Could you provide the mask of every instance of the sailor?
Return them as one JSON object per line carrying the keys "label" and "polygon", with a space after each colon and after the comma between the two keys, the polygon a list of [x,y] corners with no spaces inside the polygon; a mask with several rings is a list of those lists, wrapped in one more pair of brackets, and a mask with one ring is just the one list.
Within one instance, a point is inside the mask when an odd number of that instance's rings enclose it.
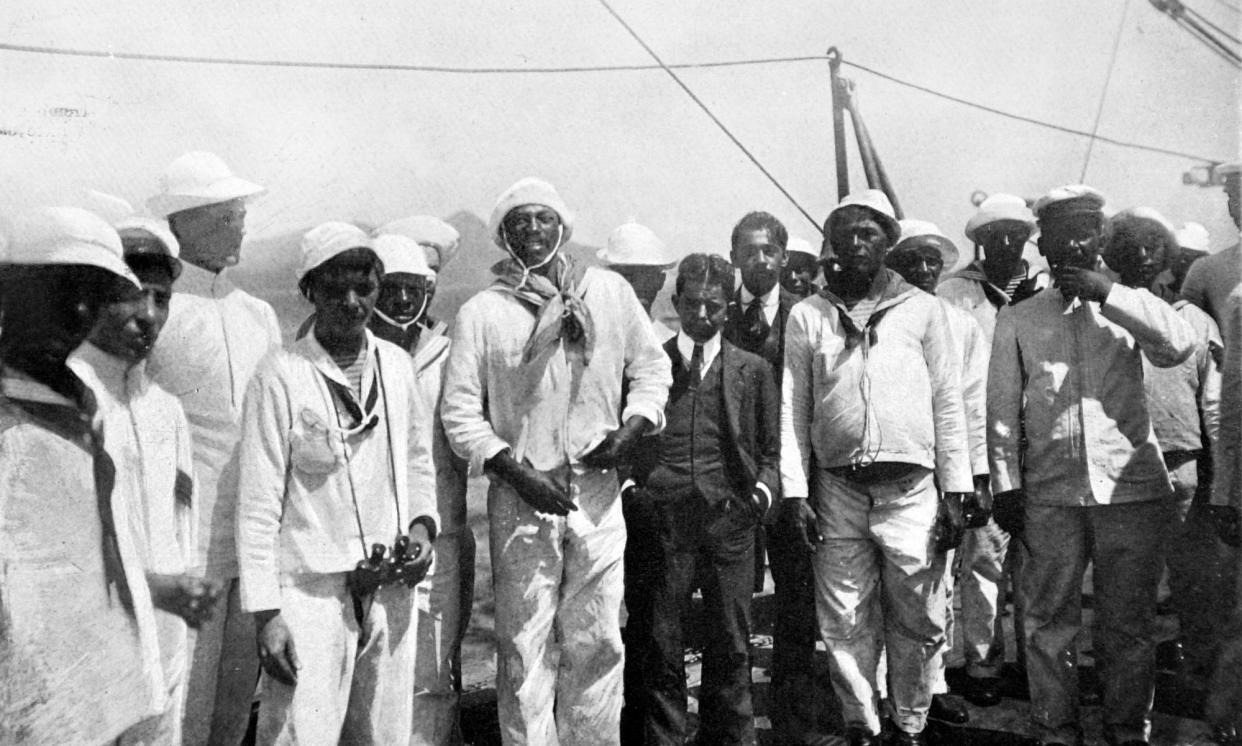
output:
{"label": "sailor", "polygon": [[129,506],[136,497],[124,478],[139,465],[114,459],[108,452],[102,411],[90,389],[66,365],[66,358],[92,331],[106,301],[140,289],[139,281],[123,261],[121,242],[115,230],[97,215],[75,208],[57,207],[17,216],[0,277],[4,324],[0,336],[0,559],[3,617],[0,638],[0,743],[110,744],[135,725],[164,711],[167,694],[159,656],[157,627],[140,548],[130,529]]}
{"label": "sailor", "polygon": [[194,573],[225,585],[220,611],[191,635],[191,655],[183,736],[188,746],[239,743],[245,735],[258,674],[252,618],[240,612],[234,531],[237,496],[237,446],[240,435],[242,404],[247,385],[260,359],[281,344],[280,329],[272,307],[233,285],[229,271],[239,262],[247,202],[264,192],[264,188],[236,176],[217,155],[195,150],[175,159],[160,179],[160,192],[147,201],[152,214],[165,219],[179,244],[183,268],[170,303],[169,317],[147,362],[147,372],[158,385],[179,398],[190,423],[194,452],[199,545]]}
{"label": "sailor", "polygon": [[130,289],[105,303],[88,339],[72,353],[66,363],[94,394],[102,418],[105,448],[115,462],[132,465],[116,475],[117,486],[132,496],[127,516],[146,575],[156,613],[159,647],[167,697],[165,710],[126,732],[120,744],[181,743],[187,668],[187,626],[196,628],[213,615],[221,584],[188,573],[196,564],[197,547],[191,435],[179,401],[148,378],[144,364],[166,320],[173,283],[181,270],[176,241],[161,220],[130,218],[118,223],[125,261],[141,282],[141,288]]}
{"label": "sailor", "polygon": [[790,236],[786,248],[787,260],[781,274],[781,285],[784,290],[800,298],[804,298],[818,291],[819,287],[818,280],[820,273],[819,254],[807,240],[795,236]]}
{"label": "sailor", "polygon": [[373,239],[373,247],[386,269],[369,327],[375,336],[401,347],[410,354],[418,387],[427,411],[434,415],[432,454],[436,472],[436,504],[440,520],[435,560],[426,579],[415,587],[417,636],[411,745],[442,746],[461,742],[459,707],[461,688],[461,645],[470,616],[473,598],[475,539],[466,519],[466,464],[450,450],[440,418],[440,400],[451,341],[438,329],[422,327],[437,273],[428,266],[426,245],[433,237],[414,228],[415,239],[408,234],[380,234]]}
{"label": "sailor", "polygon": [[258,655],[263,666],[256,743],[316,744],[359,743],[408,744],[411,730],[415,644],[412,589],[429,570],[436,531],[435,478],[431,455],[432,414],[417,386],[409,354],[367,331],[384,269],[365,232],[347,223],[327,222],[309,231],[302,240],[302,261],[297,272],[299,290],[316,306],[313,331],[286,350],[275,350],[262,361],[246,393],[242,435],[237,530],[242,608],[255,616]]}
{"label": "sailor", "polygon": [[[1225,249],[1194,263],[1188,272],[1181,289],[1181,296],[1208,312],[1219,326],[1223,326],[1226,301],[1229,295],[1242,279],[1242,243],[1237,242]],[[1215,172],[1223,178],[1229,213],[1236,227],[1242,228],[1242,160],[1216,166]]]}
{"label": "sailor", "polygon": [[[444,428],[455,451],[469,462],[471,473],[489,475],[488,515],[496,609],[497,689],[501,736],[505,744],[616,744],[619,740],[623,653],[619,628],[625,531],[616,471],[640,437],[661,430],[671,367],[631,287],[615,272],[578,266],[560,250],[573,232],[573,215],[552,184],[526,177],[501,194],[488,222],[493,241],[510,256],[493,266],[494,282],[462,305],[454,327],[442,405]],[[621,391],[623,378],[629,385],[623,409]]]}
{"label": "sailor", "polygon": [[622,275],[630,284],[644,309],[650,318],[658,340],[663,343],[677,334],[660,320],[651,315],[654,303],[665,282],[668,270],[676,266],[676,256],[656,234],[645,226],[631,221],[617,227],[609,236],[606,247],[597,251],[597,256],[609,269]]}
{"label": "sailor", "polygon": [[448,223],[434,216],[418,215],[393,221],[382,226],[374,232],[374,236],[389,235],[400,235],[414,240],[423,248],[427,264],[433,274],[427,281],[427,308],[418,324],[440,336],[447,335],[447,323],[433,318],[429,312],[441,274],[457,255],[460,249],[460,233]]}
{"label": "sailor", "polygon": [[792,308],[788,321],[782,401],[782,520],[813,563],[819,628],[829,652],[831,675],[851,745],[879,743],[881,727],[875,686],[879,650],[887,650],[889,692],[896,714],[896,744],[922,744],[940,650],[945,642],[945,552],[959,545],[963,530],[962,503],[973,491],[961,380],[944,305],[883,266],[885,252],[899,239],[899,226],[888,198],[876,189],[848,195],[828,216],[824,228],[830,265],[824,290]]}
{"label": "sailor", "polygon": [[[962,548],[946,560],[945,597],[946,640],[936,678],[929,717],[957,724],[969,721],[967,710],[948,694],[945,666],[954,648],[954,636],[958,629],[952,610],[955,591],[961,596],[963,647],[969,670],[975,672],[959,688],[979,705],[994,705],[1000,700],[994,681],[983,678],[996,673],[983,666],[993,639],[993,627],[997,618],[998,588],[1006,538],[990,519],[989,475],[986,454],[986,384],[988,345],[977,322],[969,313],[941,299],[947,313],[956,360],[961,360],[961,376],[974,490],[963,502],[964,521],[967,529]],[[934,294],[942,269],[954,266],[959,255],[956,246],[934,223],[918,220],[901,220],[901,239],[888,254],[884,262],[910,284],[927,293]],[[959,572],[969,578],[969,582],[954,582]]]}
{"label": "sailor", "polygon": [[1098,269],[1105,224],[1102,194],[1087,186],[1072,185],[1053,189],[1037,201],[1034,209],[1040,231],[1039,248],[1052,270],[1055,285],[998,314],[988,377],[988,444],[996,522],[1026,549],[1019,590],[1026,602],[1025,641],[1032,713],[1038,736],[1044,744],[1074,744],[1081,741],[1076,643],[1081,629],[1081,591],[1086,564],[1093,563],[1095,596],[1093,646],[1102,676],[1105,736],[1121,746],[1148,743],[1155,670],[1155,596],[1162,565],[1162,537],[1172,488],[1144,400],[1142,351],[1153,366],[1175,367],[1194,353],[1195,333],[1175,310],[1146,290],[1114,283]]}

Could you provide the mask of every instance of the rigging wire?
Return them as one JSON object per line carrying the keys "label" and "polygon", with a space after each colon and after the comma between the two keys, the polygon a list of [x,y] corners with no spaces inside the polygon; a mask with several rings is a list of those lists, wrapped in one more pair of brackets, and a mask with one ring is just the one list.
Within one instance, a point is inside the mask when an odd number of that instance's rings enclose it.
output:
{"label": "rigging wire", "polygon": [[1235,44],[1242,44],[1242,40],[1227,31],[1191,7],[1183,5],[1186,11],[1192,14],[1202,23],[1208,26],[1219,34],[1227,38]]}
{"label": "rigging wire", "polygon": [[1123,36],[1130,0],[1124,0],[1120,19],[1115,37],[1109,65],[1101,92],[1095,118],[1088,143],[1080,176],[1079,183],[1085,183],[1087,172],[1105,105],[1107,95],[1113,73],[1115,69],[1118,53]]}
{"label": "rigging wire", "polygon": [[1200,27],[1192,24],[1186,18],[1176,17],[1173,19],[1177,25],[1188,33],[1206,48],[1236,68],[1242,69],[1242,58],[1227,48],[1217,39],[1213,37]]}
{"label": "rigging wire", "polygon": [[[697,63],[668,63],[663,66],[654,64],[532,67],[464,67],[427,65],[276,60],[169,55],[12,44],[0,42],[0,51],[55,56],[97,58],[130,61],[240,66],[440,73],[445,74],[564,74],[719,68],[826,61],[826,55],[813,55],[733,60]],[[895,84],[964,106],[1012,120],[1073,135],[1091,137],[1090,132],[1007,111],[931,88],[849,60],[843,60],[841,64]],[[1184,158],[1205,163],[1217,163],[1225,159],[1127,141],[1096,134],[1094,139],[1116,146]]]}
{"label": "rigging wire", "polygon": [[1230,3],[1225,0],[1213,0],[1218,4],[1231,11],[1236,14],[1242,14],[1242,9]]}
{"label": "rigging wire", "polygon": [[608,11],[627,32],[652,58],[694,102],[768,179],[802,214],[816,229],[822,231],[820,224],[808,212],[729,129],[673,70],[666,66],[660,57],[612,7],[607,0],[597,0]]}

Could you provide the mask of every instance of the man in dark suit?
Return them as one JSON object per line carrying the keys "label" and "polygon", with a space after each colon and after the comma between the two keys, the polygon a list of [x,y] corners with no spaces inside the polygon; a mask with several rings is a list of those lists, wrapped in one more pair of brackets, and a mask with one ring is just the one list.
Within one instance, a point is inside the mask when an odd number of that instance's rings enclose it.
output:
{"label": "man in dark suit", "polygon": [[696,583],[702,587],[706,640],[700,701],[700,743],[735,744],[754,743],[749,651],[751,623],[750,600],[754,568],[754,531],[771,505],[779,480],[779,396],[766,361],[723,341],[720,332],[727,317],[734,268],[723,257],[694,253],[680,263],[673,303],[680,317],[681,331],[664,346],[673,366],[673,384],[665,412],[666,426],[662,434],[642,440],[633,456],[628,517],[631,533],[648,537],[646,573],[629,579],[630,623],[644,632],[631,652],[641,656],[643,741],[648,744],[680,744],[685,742],[687,694],[681,620]]}
{"label": "man in dark suit", "polygon": [[[772,525],[756,533],[756,592],[762,590],[764,553],[766,548],[775,584],[777,609],[774,632],[772,678],[772,723],[781,742],[798,744],[815,742],[815,698],[809,695],[813,678],[813,659],[817,634],[811,560],[804,552],[790,550],[792,545],[778,534]],[[779,280],[787,259],[788,234],[782,223],[768,212],[749,212],[734,227],[731,239],[731,261],[741,272],[741,284],[731,301],[723,336],[741,349],[758,355],[768,362],[778,389],[782,380],[786,320],[792,307],[802,299],[780,286]]]}

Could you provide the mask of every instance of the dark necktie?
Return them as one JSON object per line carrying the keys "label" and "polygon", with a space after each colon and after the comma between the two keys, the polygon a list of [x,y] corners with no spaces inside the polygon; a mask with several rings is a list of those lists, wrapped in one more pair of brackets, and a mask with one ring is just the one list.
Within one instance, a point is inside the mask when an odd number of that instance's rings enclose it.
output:
{"label": "dark necktie", "polygon": [[763,301],[756,296],[747,307],[743,316],[746,337],[749,339],[752,347],[762,344],[767,338],[770,329],[764,314]]}
{"label": "dark necktie", "polygon": [[702,379],[703,357],[703,344],[695,344],[693,350],[689,365],[690,378],[689,379],[689,388],[696,391]]}

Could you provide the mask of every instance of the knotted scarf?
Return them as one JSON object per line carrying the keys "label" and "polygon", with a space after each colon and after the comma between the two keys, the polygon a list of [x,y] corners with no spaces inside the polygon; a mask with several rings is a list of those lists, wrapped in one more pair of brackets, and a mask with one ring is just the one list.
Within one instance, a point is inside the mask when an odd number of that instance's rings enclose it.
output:
{"label": "knotted scarf", "polygon": [[584,365],[589,365],[595,341],[594,323],[579,287],[586,270],[585,266],[579,266],[564,254],[558,254],[551,264],[551,270],[547,276],[530,272],[520,261],[511,257],[494,264],[491,270],[495,276],[493,289],[510,294],[530,307],[537,317],[535,327],[524,347],[522,360],[524,364],[530,362],[563,339],[568,347],[579,347]]}

